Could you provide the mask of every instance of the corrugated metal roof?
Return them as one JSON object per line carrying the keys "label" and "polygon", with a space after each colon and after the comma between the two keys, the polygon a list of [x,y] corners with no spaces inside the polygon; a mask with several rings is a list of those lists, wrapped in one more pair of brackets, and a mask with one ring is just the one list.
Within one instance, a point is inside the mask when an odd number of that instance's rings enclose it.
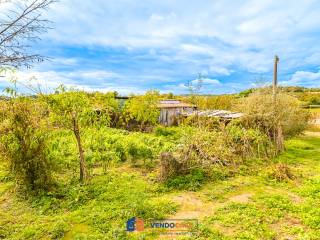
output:
{"label": "corrugated metal roof", "polygon": [[231,112],[232,111],[222,110],[198,110],[191,112],[186,112],[182,114],[185,116],[193,116],[197,115],[200,116],[213,117],[217,117],[231,119],[239,118],[244,115],[243,113]]}
{"label": "corrugated metal roof", "polygon": [[172,99],[168,99],[166,100],[161,100],[160,103],[163,104],[175,104],[182,103],[180,102],[182,101],[173,99],[171,100]]}
{"label": "corrugated metal roof", "polygon": [[161,100],[159,104],[158,105],[159,108],[177,108],[190,107],[194,107],[196,106],[188,103],[184,103],[179,100]]}

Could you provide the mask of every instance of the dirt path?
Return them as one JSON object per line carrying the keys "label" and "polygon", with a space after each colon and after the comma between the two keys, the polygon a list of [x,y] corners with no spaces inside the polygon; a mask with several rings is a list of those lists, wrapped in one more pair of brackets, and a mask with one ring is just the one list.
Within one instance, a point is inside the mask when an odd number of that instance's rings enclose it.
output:
{"label": "dirt path", "polygon": [[215,205],[209,202],[202,200],[199,193],[189,192],[185,192],[173,197],[172,200],[177,203],[178,203],[180,207],[178,211],[173,217],[173,218],[180,219],[197,219],[202,218],[208,215],[211,215],[214,209]]}
{"label": "dirt path", "polygon": [[173,201],[179,204],[179,209],[176,213],[172,218],[181,219],[198,219],[200,220],[208,216],[212,216],[216,210],[225,206],[230,202],[245,203],[250,202],[250,198],[254,195],[251,193],[246,193],[248,192],[233,195],[228,199],[222,202],[216,201],[211,201],[205,200],[205,198],[201,192],[185,192],[172,197]]}

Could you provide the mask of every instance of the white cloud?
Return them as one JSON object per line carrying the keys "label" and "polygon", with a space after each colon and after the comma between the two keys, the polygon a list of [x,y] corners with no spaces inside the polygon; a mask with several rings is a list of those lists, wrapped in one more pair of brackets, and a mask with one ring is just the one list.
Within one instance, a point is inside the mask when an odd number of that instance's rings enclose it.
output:
{"label": "white cloud", "polygon": [[[208,85],[217,85],[221,84],[219,80],[216,79],[204,78],[203,77],[202,82],[203,84]],[[196,79],[191,82],[194,84],[198,83],[199,79]]]}
{"label": "white cloud", "polygon": [[[88,84],[92,87],[109,85],[109,79],[121,79],[121,86],[146,88],[138,84],[147,82],[163,82],[167,84],[179,81],[184,82],[198,72],[204,72],[214,80],[231,75],[235,72],[259,74],[268,74],[272,72],[274,54],[280,55],[279,74],[286,73],[298,68],[305,69],[309,66],[320,66],[320,60],[319,56],[320,50],[319,40],[320,24],[320,2],[313,0],[296,1],[262,0],[245,0],[241,1],[225,0],[205,0],[193,1],[177,0],[149,1],[127,0],[108,1],[102,0],[83,1],[71,0],[64,0],[54,4],[47,14],[48,18],[52,20],[54,29],[44,36],[44,40],[51,44],[62,48],[61,58],[53,61],[54,68],[65,72],[54,73],[51,66],[39,70],[44,77],[67,83],[71,82],[80,85]],[[125,57],[107,53],[105,59],[111,58],[123,69],[117,73],[94,69],[103,69],[104,61],[84,66],[90,70],[83,70],[82,62],[77,57],[81,58],[81,52],[63,51],[65,45],[71,48],[75,46],[83,47],[94,53],[98,49],[125,49],[131,52],[147,52],[145,59],[149,57],[151,61],[140,61],[138,57],[126,62]],[[91,60],[87,55],[86,63],[96,60],[93,53]],[[300,77],[301,81],[311,81],[309,76],[304,78]],[[290,82],[297,81],[294,75]],[[48,52],[58,53],[52,48]],[[137,85],[132,82],[140,80]],[[213,85],[219,83],[211,81]],[[175,74],[171,73],[176,70]]]}
{"label": "white cloud", "polygon": [[[37,71],[30,70],[26,71],[21,71],[12,73],[8,72],[4,78],[0,78],[0,84],[8,86],[10,85],[10,80],[14,78],[17,79],[18,83],[24,84],[19,86],[22,89],[26,89],[22,86],[25,85],[30,85],[34,87],[40,86],[43,91],[47,92],[51,92],[60,85],[63,84],[68,87],[74,87],[81,90],[92,91],[102,91],[100,92],[117,91],[123,94],[127,94],[135,92],[141,92],[138,87],[132,86],[120,86],[112,81],[108,82],[108,78],[119,77],[119,75],[115,73],[111,72],[98,70],[96,71],[85,71],[83,70],[79,71],[67,72],[45,71]],[[102,79],[107,81],[100,82],[95,80],[102,80]],[[78,80],[80,79],[87,80],[82,82]],[[89,81],[91,80],[96,82]]]}
{"label": "white cloud", "polygon": [[220,81],[216,79],[204,78],[203,81],[204,84],[219,85],[220,83]]}
{"label": "white cloud", "polygon": [[204,54],[206,55],[210,53],[212,54],[212,50],[207,46],[203,46],[191,44],[182,44],[181,47],[181,49],[187,53],[196,54]]}
{"label": "white cloud", "polygon": [[7,0],[0,0],[0,14],[1,18],[3,16],[14,6],[12,2]]}
{"label": "white cloud", "polygon": [[[302,4],[296,1],[289,2],[262,0],[258,2],[249,0],[240,2],[219,0],[214,2],[203,0],[195,2],[189,2],[187,6],[184,1],[176,1],[146,2],[124,0],[110,1],[97,0],[93,1],[85,1],[65,0],[55,5],[51,17],[57,26],[56,31],[51,36],[63,41],[81,43],[94,43],[112,45],[138,47],[146,46],[150,48],[150,44],[157,44],[169,46],[175,43],[185,36],[196,36],[216,37],[227,43],[244,47],[251,46],[263,47],[276,43],[283,44],[284,37],[295,36],[310,26],[315,26],[320,20],[309,14],[317,3],[315,1],[307,0]],[[296,28],[303,25],[303,29]],[[162,39],[156,39],[161,35]]]}
{"label": "white cloud", "polygon": [[210,66],[209,68],[210,72],[215,74],[228,76],[230,75],[232,71],[224,67],[220,66]]}
{"label": "white cloud", "polygon": [[[110,1],[99,0],[89,1],[63,0],[57,3],[49,13],[49,17],[55,24],[55,29],[49,32],[47,39],[70,45],[75,44],[83,46],[100,45],[104,47],[124,47],[128,49],[154,48],[163,49],[170,53],[167,57],[170,61],[193,62],[199,66],[206,65],[205,69],[216,75],[229,75],[234,67],[254,73],[267,73],[272,71],[274,55],[279,53],[283,70],[288,70],[302,64],[299,60],[303,58],[309,58],[307,63],[319,65],[320,59],[316,57],[310,57],[315,52],[320,52],[317,36],[305,37],[320,29],[319,2],[312,0],[305,0],[302,5],[299,1],[293,1],[289,3],[285,1],[267,0],[256,1],[252,0],[239,1],[225,0],[210,1],[206,0],[192,1],[187,4],[183,0],[150,2],[126,0]],[[199,59],[197,55],[202,55],[205,59]],[[166,58],[166,56],[159,56],[159,60]]]}
{"label": "white cloud", "polygon": [[78,59],[74,58],[64,58],[58,57],[60,58],[56,58],[52,59],[52,62],[56,64],[57,64],[61,65],[60,64],[69,66],[73,66],[77,64],[78,63]]}
{"label": "white cloud", "polygon": [[302,71],[296,71],[292,76],[290,80],[280,82],[281,84],[286,85],[303,85],[311,87],[320,87],[320,71],[316,72]]}
{"label": "white cloud", "polygon": [[119,74],[112,72],[101,70],[98,70],[94,71],[76,71],[69,74],[67,74],[71,77],[75,77],[82,78],[87,79],[85,78],[92,79],[98,79],[96,80],[106,79],[110,78],[119,77]]}

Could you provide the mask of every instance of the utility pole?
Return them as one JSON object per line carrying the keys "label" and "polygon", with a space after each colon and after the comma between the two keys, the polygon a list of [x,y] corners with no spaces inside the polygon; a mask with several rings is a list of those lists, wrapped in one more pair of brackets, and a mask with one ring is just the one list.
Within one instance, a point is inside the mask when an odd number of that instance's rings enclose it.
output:
{"label": "utility pole", "polygon": [[277,91],[277,82],[278,82],[277,78],[278,66],[279,58],[276,54],[274,60],[274,70],[273,85],[273,97],[275,102]]}
{"label": "utility pole", "polygon": [[273,96],[274,114],[275,119],[274,123],[275,125],[274,134],[274,138],[276,145],[276,149],[277,153],[282,151],[284,147],[283,139],[283,135],[282,128],[280,124],[279,120],[277,117],[277,109],[276,105],[277,105],[276,99],[277,93],[277,87],[278,81],[277,76],[278,68],[279,58],[276,54],[274,60],[274,68],[273,87]]}

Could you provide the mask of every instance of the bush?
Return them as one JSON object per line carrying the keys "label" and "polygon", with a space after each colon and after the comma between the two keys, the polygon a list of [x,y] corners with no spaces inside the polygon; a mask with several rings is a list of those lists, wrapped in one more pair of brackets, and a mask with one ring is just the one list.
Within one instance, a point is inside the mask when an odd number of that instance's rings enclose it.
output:
{"label": "bush", "polygon": [[310,115],[307,111],[301,108],[297,99],[285,94],[278,94],[275,99],[272,94],[256,92],[245,99],[244,97],[236,107],[237,110],[246,114],[241,119],[243,127],[257,129],[266,134],[275,146],[275,150],[273,154],[276,155],[284,150],[284,139],[295,136],[302,133],[306,129]]}
{"label": "bush", "polygon": [[209,130],[217,130],[221,128],[222,125],[223,127],[225,123],[220,119],[217,117],[210,117],[195,115],[194,115],[183,119],[183,120],[182,124],[186,126],[190,126],[198,128],[200,127],[202,128],[206,128]]}
{"label": "bush", "polygon": [[[236,99],[236,95],[219,95],[215,96],[193,96],[196,97],[196,102],[199,109],[219,109],[230,110],[233,105]],[[193,103],[192,98],[183,98],[184,101]]]}
{"label": "bush", "polygon": [[284,94],[278,94],[275,103],[272,94],[263,94],[255,93],[246,98],[243,98],[240,102],[235,108],[239,111],[245,113],[245,115],[242,119],[242,122],[245,127],[258,129],[263,132],[267,134],[271,137],[274,137],[278,127],[281,127],[283,135],[285,138],[294,136],[302,133],[308,124],[309,115],[308,111],[301,108],[298,100],[288,95]]}
{"label": "bush", "polygon": [[167,152],[163,152],[160,156],[160,175],[159,177],[160,181],[165,181],[170,178],[177,175],[177,173],[182,173],[183,170],[181,169],[184,167],[183,163],[178,161],[171,153]]}
{"label": "bush", "polygon": [[262,133],[257,130],[251,129],[248,130],[242,127],[231,125],[219,131],[208,131],[200,129],[197,133],[192,136],[185,139],[185,143],[180,147],[180,159],[184,159],[190,164],[194,164],[196,165],[200,163],[203,165],[214,164],[227,165],[239,163],[246,159],[254,157],[267,157],[266,152],[273,146],[269,146],[267,137]]}
{"label": "bush", "polygon": [[150,125],[153,126],[158,122],[159,115],[160,113],[158,107],[157,107],[160,95],[158,91],[148,91],[143,95],[137,96],[133,96],[125,103],[124,110],[124,114],[128,124],[129,124],[131,120],[131,123],[135,123],[135,125],[139,125],[139,131],[143,131],[147,130]]}
{"label": "bush", "polygon": [[282,181],[286,181],[292,179],[296,178],[295,177],[290,168],[287,164],[281,163],[279,163],[269,167],[268,172],[268,177],[275,180],[280,182]]}
{"label": "bush", "polygon": [[17,184],[24,187],[28,190],[37,191],[48,189],[52,182],[51,171],[52,173],[52,164],[49,160],[48,155],[47,140],[48,134],[46,122],[46,116],[47,112],[46,106],[32,99],[22,98],[22,97],[2,103],[0,110],[0,130],[1,134],[0,143],[0,152],[4,155],[4,159],[8,161],[12,172],[16,179]]}
{"label": "bush", "polygon": [[320,105],[320,94],[318,93],[306,93],[308,92],[301,94],[299,97],[299,99],[308,105]]}
{"label": "bush", "polygon": [[160,180],[163,181],[169,181],[170,187],[185,185],[190,185],[190,181],[195,181],[194,184],[197,185],[201,183],[200,179],[194,176],[193,170],[206,172],[206,175],[215,180],[228,177],[228,173],[221,172],[214,168],[214,166],[218,166],[222,167],[231,165],[236,166],[251,158],[259,158],[268,157],[268,154],[273,147],[266,136],[257,130],[251,129],[248,130],[242,127],[230,125],[219,131],[208,131],[205,129],[199,129],[192,135],[187,136],[173,154],[169,153],[161,153]]}

